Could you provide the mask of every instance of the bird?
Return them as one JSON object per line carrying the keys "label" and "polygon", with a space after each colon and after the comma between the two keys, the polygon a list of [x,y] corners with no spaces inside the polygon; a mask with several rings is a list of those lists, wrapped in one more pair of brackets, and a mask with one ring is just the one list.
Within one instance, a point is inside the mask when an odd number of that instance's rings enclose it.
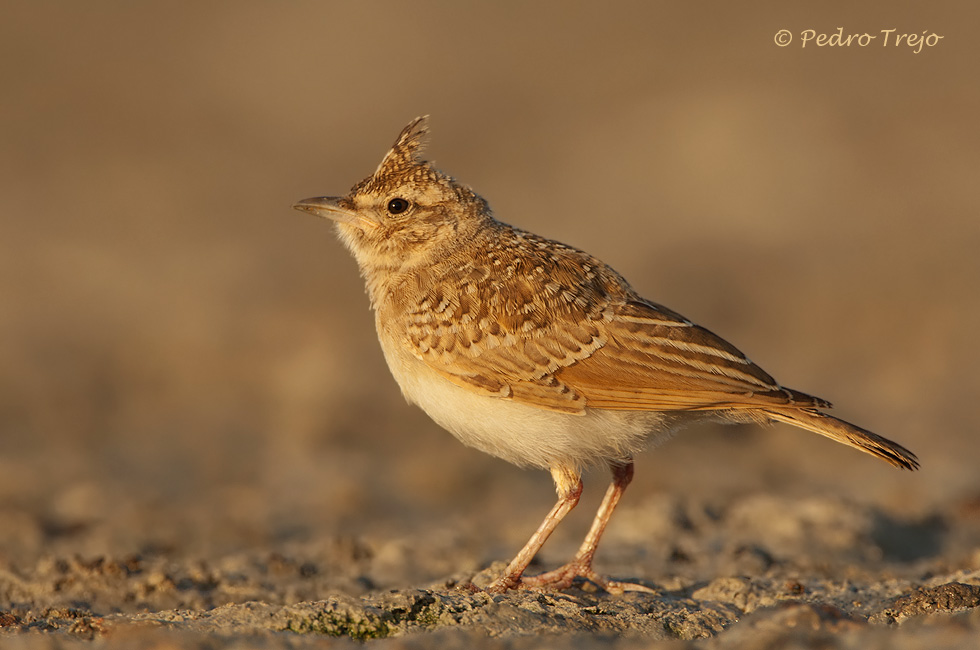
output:
{"label": "bird", "polygon": [[[643,298],[610,266],[586,252],[498,221],[484,198],[421,157],[428,140],[428,115],[408,123],[374,172],[342,196],[315,197],[297,202],[293,208],[334,221],[339,238],[352,254],[364,279],[385,361],[405,398],[464,444],[517,465],[550,471],[559,498],[530,539],[486,590],[497,594],[513,589],[560,590],[589,582],[613,594],[644,586],[604,578],[592,566],[598,543],[634,472],[633,457],[646,446],[664,440],[683,427],[702,420],[729,423],[787,423],[848,445],[905,470],[920,466],[915,454],[897,443],[825,413],[830,402],[781,385],[732,344],[667,307]],[[525,574],[531,560],[581,496],[583,471],[597,465],[606,465],[613,476],[587,535],[570,563],[533,577]]]}

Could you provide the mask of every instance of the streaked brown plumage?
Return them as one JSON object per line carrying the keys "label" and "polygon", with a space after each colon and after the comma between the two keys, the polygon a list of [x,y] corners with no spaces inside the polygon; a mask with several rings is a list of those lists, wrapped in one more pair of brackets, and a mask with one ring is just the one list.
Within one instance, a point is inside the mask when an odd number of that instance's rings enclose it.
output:
{"label": "streaked brown plumage", "polygon": [[[630,587],[600,578],[591,568],[593,553],[613,509],[632,476],[632,455],[652,440],[665,437],[684,424],[703,419],[737,422],[783,421],[857,448],[905,470],[919,466],[914,454],[898,444],[821,412],[829,402],[782,386],[728,342],[670,310],[640,297],[618,273],[587,253],[496,221],[484,199],[418,158],[427,131],[425,117],[408,124],[375,173],[354,187],[347,196],[306,199],[294,207],[336,220],[341,239],[353,253],[365,279],[385,357],[405,396],[465,443],[514,463],[550,469],[559,491],[559,502],[491,590],[528,586],[564,588],[580,575],[610,590]],[[577,503],[582,488],[580,474],[586,466],[604,461],[615,477],[588,536],[571,564],[541,576],[524,577],[525,567],[564,515]]]}

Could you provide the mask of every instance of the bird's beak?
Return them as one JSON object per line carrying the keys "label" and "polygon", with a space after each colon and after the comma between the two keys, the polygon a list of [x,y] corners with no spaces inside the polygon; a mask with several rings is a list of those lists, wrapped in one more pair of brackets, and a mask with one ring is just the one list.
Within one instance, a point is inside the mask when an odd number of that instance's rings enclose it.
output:
{"label": "bird's beak", "polygon": [[317,197],[300,201],[293,205],[294,209],[310,213],[316,216],[330,219],[339,223],[347,224],[362,229],[376,228],[378,224],[365,215],[341,205],[342,197]]}

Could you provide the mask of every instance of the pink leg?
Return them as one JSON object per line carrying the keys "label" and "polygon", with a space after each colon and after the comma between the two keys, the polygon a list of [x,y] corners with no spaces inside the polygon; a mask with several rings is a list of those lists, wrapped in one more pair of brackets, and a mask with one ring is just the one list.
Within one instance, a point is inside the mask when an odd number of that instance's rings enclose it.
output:
{"label": "pink leg", "polygon": [[592,562],[600,539],[616,506],[633,477],[633,464],[631,460],[624,463],[610,465],[613,475],[613,480],[606,493],[588,534],[571,562],[553,571],[536,576],[524,578],[523,584],[530,587],[553,589],[564,589],[570,587],[576,577],[582,577],[611,592],[620,592],[626,589],[637,590],[649,590],[642,586],[610,581],[598,575],[592,568]]}
{"label": "pink leg", "polygon": [[522,583],[522,576],[530,562],[561,521],[578,503],[583,487],[580,476],[571,469],[556,467],[551,470],[559,495],[558,501],[526,544],[508,566],[504,575],[489,586],[486,591],[493,593],[500,593],[510,589],[518,588]]}

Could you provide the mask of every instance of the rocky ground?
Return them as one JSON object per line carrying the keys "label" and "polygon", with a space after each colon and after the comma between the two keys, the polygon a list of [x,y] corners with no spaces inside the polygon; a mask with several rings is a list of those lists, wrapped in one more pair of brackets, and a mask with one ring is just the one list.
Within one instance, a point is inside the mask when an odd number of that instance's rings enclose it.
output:
{"label": "rocky ground", "polygon": [[[502,549],[501,533],[481,531],[483,520],[455,518],[459,529],[436,525],[400,535],[319,536],[313,528],[230,552],[202,552],[194,524],[166,512],[126,512],[126,497],[119,499],[125,517],[114,522],[38,520],[28,512],[6,512],[5,539],[40,539],[48,551],[32,561],[5,561],[0,574],[0,638],[4,647],[99,647],[208,648],[221,647],[296,648],[334,646],[342,640],[400,647],[483,647],[492,639],[495,647],[649,647],[654,641],[673,647],[821,647],[862,648],[965,647],[980,631],[980,498],[969,499],[911,517],[844,498],[747,493],[730,499],[651,495],[622,507],[600,553],[601,570],[652,590],[612,596],[585,582],[561,593],[517,592],[494,596],[478,590],[503,568],[503,562],[487,563],[488,553]],[[129,553],[86,554],[72,551],[98,545],[126,547],[118,527],[187,526],[178,534],[145,541]],[[559,534],[542,554],[548,567],[573,550],[574,540]],[[226,520],[224,526],[242,526],[246,522]]]}

